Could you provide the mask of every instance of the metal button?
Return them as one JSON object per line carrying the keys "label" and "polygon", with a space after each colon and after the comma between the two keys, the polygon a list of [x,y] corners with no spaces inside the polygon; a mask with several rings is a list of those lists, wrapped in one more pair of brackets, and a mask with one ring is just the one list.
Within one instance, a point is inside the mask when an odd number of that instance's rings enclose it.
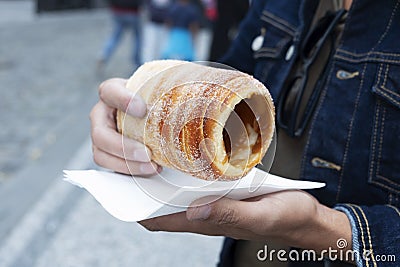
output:
{"label": "metal button", "polygon": [[354,72],[350,72],[343,70],[338,70],[336,74],[336,77],[341,80],[345,80],[353,78],[359,75],[359,72],[358,71]]}
{"label": "metal button", "polygon": [[320,158],[316,157],[314,157],[311,161],[312,166],[315,167],[320,168],[324,168],[333,169],[339,171],[341,170],[341,166],[338,165]]}
{"label": "metal button", "polygon": [[251,47],[254,52],[260,50],[263,45],[266,32],[266,28],[262,27],[260,31],[260,35],[255,38],[252,43]]}
{"label": "metal button", "polygon": [[264,40],[264,36],[262,35],[257,36],[253,41],[252,44],[252,46],[251,46],[253,51],[257,51],[262,47]]}
{"label": "metal button", "polygon": [[285,60],[288,61],[291,59],[294,53],[294,49],[295,49],[294,45],[292,44],[288,49],[285,56]]}

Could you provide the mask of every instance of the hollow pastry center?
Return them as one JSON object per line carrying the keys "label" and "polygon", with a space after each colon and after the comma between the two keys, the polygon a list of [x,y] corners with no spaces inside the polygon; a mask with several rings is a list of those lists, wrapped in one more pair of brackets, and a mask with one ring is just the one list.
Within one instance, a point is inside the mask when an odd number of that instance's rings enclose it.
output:
{"label": "hollow pastry center", "polygon": [[[250,104],[255,101],[250,98],[239,102],[229,116],[223,130],[223,140],[226,153],[225,162],[229,162],[229,164],[242,169],[246,167],[252,160],[252,155],[260,153],[261,147],[261,137],[260,130],[255,113],[249,105]],[[257,98],[257,96],[253,96],[252,98]]]}

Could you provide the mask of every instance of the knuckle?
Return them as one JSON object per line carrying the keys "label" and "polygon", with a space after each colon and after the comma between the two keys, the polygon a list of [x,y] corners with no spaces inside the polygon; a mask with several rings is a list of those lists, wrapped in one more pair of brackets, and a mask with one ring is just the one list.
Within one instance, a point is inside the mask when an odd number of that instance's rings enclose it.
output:
{"label": "knuckle", "polygon": [[94,112],[95,114],[95,108],[94,106],[91,110],[90,115],[89,113],[89,118],[92,123],[93,121],[93,119],[95,115]]}
{"label": "knuckle", "polygon": [[96,165],[102,166],[101,162],[98,155],[95,153],[93,155],[93,160]]}
{"label": "knuckle", "polygon": [[97,116],[98,111],[100,107],[100,103],[98,101],[98,103],[94,105],[90,112],[89,117],[90,120],[92,125],[93,125],[95,120]]}
{"label": "knuckle", "polygon": [[98,92],[100,99],[103,99],[104,95],[104,92],[106,87],[108,83],[108,80],[104,81],[100,84],[98,88]]}
{"label": "knuckle", "polygon": [[100,130],[99,132],[99,127],[96,126],[92,128],[91,133],[92,142],[95,144],[97,144],[99,140]]}
{"label": "knuckle", "polygon": [[238,222],[238,217],[235,210],[231,208],[224,208],[226,209],[222,209],[217,216],[216,223],[219,225],[236,225]]}
{"label": "knuckle", "polygon": [[103,81],[99,86],[98,91],[98,92],[100,99],[105,99],[106,95],[107,95],[107,91],[109,91],[113,86],[113,85],[116,81],[116,79],[114,78]]}
{"label": "knuckle", "polygon": [[99,149],[95,146],[92,147],[93,155],[93,160],[97,165],[102,166],[103,166],[103,157],[101,155],[101,151],[100,153]]}

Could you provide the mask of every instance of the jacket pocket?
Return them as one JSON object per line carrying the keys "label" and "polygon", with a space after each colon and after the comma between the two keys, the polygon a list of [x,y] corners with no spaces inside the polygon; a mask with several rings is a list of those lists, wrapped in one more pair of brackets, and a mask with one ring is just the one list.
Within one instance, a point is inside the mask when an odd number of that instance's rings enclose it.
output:
{"label": "jacket pocket", "polygon": [[266,58],[270,58],[277,59],[283,57],[284,52],[286,52],[295,35],[296,31],[294,27],[289,23],[283,19],[276,16],[264,9],[260,17],[261,23],[260,35],[264,36],[263,42],[261,48],[255,51],[254,52],[254,58],[259,59]]}
{"label": "jacket pocket", "polygon": [[378,72],[376,80],[372,88],[372,91],[376,100],[373,129],[371,144],[371,150],[369,176],[369,182],[396,194],[400,194],[400,74],[400,66],[392,64],[383,63],[378,65]]}
{"label": "jacket pocket", "polygon": [[254,51],[253,55],[256,62],[253,75],[268,87],[274,99],[276,99],[282,83],[287,75],[297,52],[295,48],[294,41],[296,33],[294,26],[290,25],[291,24],[266,10],[264,10],[260,17],[260,35],[263,34],[264,38],[260,49]]}

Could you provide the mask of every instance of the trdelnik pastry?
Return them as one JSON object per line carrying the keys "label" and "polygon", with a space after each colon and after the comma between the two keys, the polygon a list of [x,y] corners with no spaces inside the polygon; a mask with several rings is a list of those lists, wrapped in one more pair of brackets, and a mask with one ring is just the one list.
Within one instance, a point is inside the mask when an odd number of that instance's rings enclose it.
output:
{"label": "trdelnik pastry", "polygon": [[123,135],[137,140],[143,143],[152,150],[152,160],[162,166],[176,169],[206,180],[233,180],[241,178],[262,160],[272,140],[275,126],[274,117],[274,107],[271,96],[265,86],[251,76],[238,71],[216,68],[189,62],[173,60],[159,60],[146,63],[136,70],[127,83],[127,88],[140,95],[148,105],[147,115],[143,118],[134,118],[120,111],[116,114],[118,129]]}

